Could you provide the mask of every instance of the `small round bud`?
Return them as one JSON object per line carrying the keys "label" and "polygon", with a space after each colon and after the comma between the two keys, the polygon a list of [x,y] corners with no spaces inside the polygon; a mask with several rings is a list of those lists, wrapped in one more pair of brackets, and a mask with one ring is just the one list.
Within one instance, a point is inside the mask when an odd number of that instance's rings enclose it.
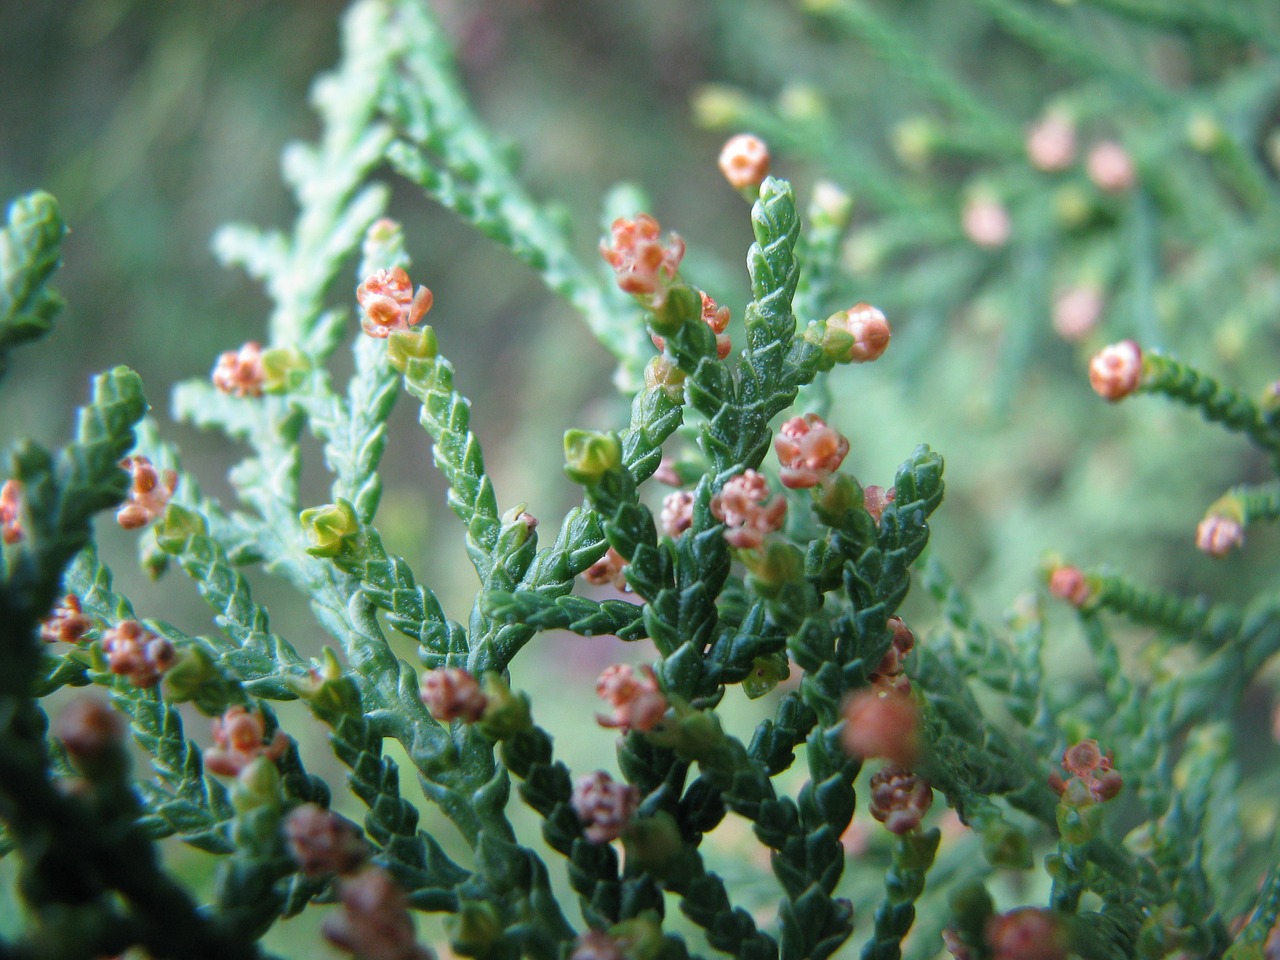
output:
{"label": "small round bud", "polygon": [[340,882],[338,890],[343,909],[326,917],[323,927],[324,936],[331,943],[363,960],[433,960],[434,954],[416,943],[414,924],[405,895],[389,874],[374,865]]}
{"label": "small round bud", "polygon": [[582,575],[587,582],[595,586],[611,586],[620,591],[626,592],[631,589],[627,582],[625,572],[627,565],[626,560],[614,548],[609,547],[604,556],[585,570]]}
{"label": "small round bud", "polygon": [[578,937],[574,944],[574,948],[570,955],[569,960],[624,960],[625,955],[617,941],[605,931],[589,930]]}
{"label": "small round bud", "polygon": [[671,538],[675,539],[692,526],[692,517],[695,498],[691,491],[677,490],[667,495],[664,500],[660,516],[660,522],[664,533]]}
{"label": "small round bud", "polygon": [[1196,547],[1210,556],[1218,558],[1225,556],[1233,550],[1243,545],[1244,539],[1244,527],[1236,518],[1220,514],[1209,514],[1198,524],[1196,532]]}
{"label": "small round bud", "polygon": [[21,486],[18,481],[9,478],[0,488],[0,538],[7,546],[21,541],[25,535],[22,527],[20,515],[21,509]]}
{"label": "small round bud", "polygon": [[719,167],[729,184],[736,189],[757,188],[769,173],[771,158],[766,144],[758,137],[748,134],[740,134],[732,137],[726,142],[719,156]]}
{"label": "small round bud", "polygon": [[89,697],[75,700],[60,712],[53,732],[63,744],[68,755],[77,766],[88,771],[100,767],[105,762],[113,766],[123,755],[124,724],[120,715],[102,701]]}
{"label": "small round bud", "polygon": [[1064,600],[1076,607],[1081,608],[1088,603],[1092,596],[1093,589],[1083,572],[1077,567],[1070,565],[1059,565],[1049,573],[1048,588],[1052,595]]}
{"label": "small round bud", "polygon": [[277,728],[270,741],[266,743],[266,722],[261,712],[236,704],[212,721],[212,732],[215,745],[206,751],[204,759],[206,772],[228,776],[237,776],[259,757],[264,757],[273,763],[281,758],[288,748],[289,738]]}
{"label": "small round bud", "polygon": [[92,626],[92,621],[84,615],[79,598],[73,594],[67,594],[59,605],[41,624],[40,635],[45,642],[60,642],[75,643],[80,641]]}
{"label": "small round bud", "polygon": [[1126,192],[1136,184],[1136,172],[1130,155],[1121,145],[1113,141],[1103,141],[1096,144],[1089,150],[1086,160],[1086,170],[1090,180],[1103,192],[1114,194]]}
{"label": "small round bud", "polygon": [[820,484],[839,468],[849,449],[849,442],[844,436],[829,426],[817,414],[807,414],[787,421],[780,429],[774,443],[781,466],[780,477],[782,484],[791,489],[811,488]]}
{"label": "small round bud", "polygon": [[665,300],[667,289],[677,280],[680,263],[685,253],[685,244],[675,233],[669,233],[664,242],[659,236],[660,228],[658,221],[646,214],[639,214],[632,220],[618,218],[612,223],[610,240],[601,242],[600,254],[615,271],[617,285],[626,293],[647,298],[651,307],[657,308]]}
{"label": "small round bud", "polygon": [[284,823],[284,830],[290,853],[304,875],[313,879],[335,874],[353,873],[368,857],[369,849],[354,824],[330,810],[325,809],[316,804],[309,803],[298,807],[289,814]]}
{"label": "small round bud", "polygon": [[884,824],[890,832],[901,835],[917,829],[933,802],[932,790],[927,783],[907,770],[890,765],[883,768],[871,778],[869,811],[876,820]]}
{"label": "small round bud", "polygon": [[911,768],[919,758],[921,751],[919,709],[910,697],[894,691],[864,689],[855,693],[847,700],[843,709],[845,724],[842,740],[845,751],[854,756],[883,758],[900,767]]}
{"label": "small round bud", "polygon": [[993,960],[1066,960],[1069,952],[1064,929],[1055,914],[1047,909],[1023,907],[989,919],[986,926],[985,936]]}
{"label": "small round bud", "polygon": [[1141,348],[1134,340],[1126,340],[1105,347],[1091,359],[1089,370],[1089,377],[1092,388],[1107,401],[1115,402],[1135,392],[1141,384],[1143,361]]}
{"label": "small round bud", "polygon": [[1028,158],[1033,166],[1045,172],[1059,172],[1065,170],[1074,162],[1076,154],[1076,136],[1074,124],[1064,113],[1050,112],[1031,128],[1028,133],[1025,146]]}
{"label": "small round bud", "polygon": [[887,491],[878,485],[869,485],[863,490],[864,500],[864,507],[875,523],[879,525],[886,507],[896,499],[896,489],[891,487]]}
{"label": "small round bud", "polygon": [[891,329],[883,312],[868,303],[860,302],[849,309],[832,315],[826,322],[827,330],[846,334],[852,338],[852,344],[845,355],[836,360],[857,363],[870,362],[879,358],[888,347],[891,336]]}
{"label": "small round bud", "polygon": [[564,446],[566,462],[565,471],[572,481],[582,484],[596,483],[607,473],[619,468],[622,461],[621,444],[616,434],[574,429],[566,432],[564,438]]}
{"label": "small round bud", "polygon": [[386,338],[394,331],[405,331],[419,322],[433,306],[433,295],[427,287],[419,286],[415,292],[404,268],[396,267],[389,270],[378,270],[363,281],[356,290],[356,298],[363,311],[361,321],[364,332],[371,337]]}
{"label": "small round bud", "polygon": [[460,719],[467,723],[475,723],[483,714],[488,701],[476,680],[467,671],[456,668],[441,668],[424,673],[421,679],[420,690],[421,699],[435,719],[445,723]]}
{"label": "small round bud", "polygon": [[613,709],[612,717],[596,716],[602,726],[624,730],[635,729],[644,732],[652,730],[662,719],[668,708],[668,701],[662,693],[653,669],[647,665],[639,672],[627,665],[612,665],[601,672],[596,685],[597,695],[608,702]]}
{"label": "small round bud", "polygon": [[749,469],[727,481],[711,503],[711,513],[726,524],[725,538],[731,546],[740,549],[752,549],[760,547],[766,536],[781,529],[787,506],[786,499],[781,495],[770,496],[770,490],[764,477],[754,470]]}
{"label": "small round bud", "polygon": [[319,557],[336,557],[343,551],[349,540],[359,532],[359,521],[352,506],[343,499],[336,503],[303,510],[299,518],[310,544],[306,549],[309,554]]}
{"label": "small round bud", "polygon": [[984,249],[994,250],[1004,246],[1009,240],[1012,230],[1012,222],[1006,207],[996,199],[986,196],[978,196],[969,200],[964,207],[962,215],[962,228],[965,235],[972,243]]}
{"label": "small round bud", "polygon": [[266,376],[263,364],[263,352],[259,343],[249,341],[235,351],[227,351],[220,355],[211,375],[214,386],[222,392],[240,397],[252,396],[257,397],[263,393]]}
{"label": "small round bud", "polygon": [[1061,291],[1054,299],[1052,314],[1052,324],[1058,335],[1068,342],[1077,342],[1088,336],[1096,327],[1104,306],[1103,292],[1094,285],[1082,284]]}
{"label": "small round bud", "polygon": [[176,661],[176,653],[170,641],[154,634],[136,620],[126,620],[105,631],[101,639],[102,649],[106,656],[108,668],[111,673],[126,676],[134,686],[145,689],[155,686]]}
{"label": "small round bud", "polygon": [[175,491],[177,483],[177,475],[173,470],[158,471],[146,456],[134,455],[123,459],[119,465],[130,473],[132,481],[127,503],[117,511],[116,518],[121,527],[128,529],[137,529],[148,524],[161,514]]}
{"label": "small round bud", "polygon": [[615,782],[606,772],[598,771],[593,774],[580,778],[575,784],[571,800],[575,813],[583,824],[586,837],[593,843],[606,843],[618,838],[634,815],[638,806],[637,790],[629,784]]}

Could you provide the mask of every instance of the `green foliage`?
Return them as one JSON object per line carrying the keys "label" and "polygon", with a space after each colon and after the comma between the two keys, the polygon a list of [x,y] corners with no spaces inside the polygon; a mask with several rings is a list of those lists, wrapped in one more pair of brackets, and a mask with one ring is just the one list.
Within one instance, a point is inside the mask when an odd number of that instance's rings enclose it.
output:
{"label": "green foliage", "polygon": [[[290,232],[230,226],[215,241],[219,256],[261,282],[272,304],[262,343],[221,357],[213,377],[176,387],[176,418],[238,445],[227,499],[207,495],[147,411],[139,377],[123,367],[98,376],[72,442],[55,455],[28,440],[14,445],[1,502],[5,542],[0,569],[0,851],[15,859],[26,920],[4,956],[255,957],[276,921],[333,901],[325,935],[359,957],[422,958],[408,910],[437,914],[454,953],[491,960],[683,960],[704,950],[751,960],[823,960],[860,946],[866,960],[935,957],[946,937],[973,957],[1007,959],[1018,927],[1037,930],[1043,957],[1262,957],[1277,921],[1275,780],[1244,761],[1242,716],[1280,648],[1280,603],[1273,587],[1222,601],[1050,560],[1049,591],[1076,607],[1082,669],[1060,671],[1055,647],[1074,635],[1030,599],[993,625],[928,546],[944,493],[942,456],[917,445],[882,491],[843,465],[849,442],[812,413],[856,426],[855,444],[918,404],[951,407],[933,361],[880,413],[868,369],[847,362],[871,351],[847,301],[867,287],[910,319],[907,353],[936,337],[944,317],[997,303],[1002,328],[995,400],[1007,406],[1045,341],[1035,327],[1053,285],[1085,283],[1128,298],[1124,331],[1146,339],[1130,391],[1178,400],[1257,449],[1248,478],[1211,503],[1197,539],[1214,556],[1241,546],[1246,529],[1280,517],[1280,486],[1255,474],[1280,463],[1275,386],[1256,401],[1156,347],[1179,331],[1156,314],[1202,313],[1241,276],[1265,288],[1257,297],[1231,296],[1236,323],[1251,336],[1280,299],[1264,281],[1275,250],[1276,183],[1253,137],[1275,88],[1278,23],[1260,4],[1228,9],[1101,0],[1050,10],[1017,0],[978,0],[966,17],[999,35],[999,51],[1053,62],[1059,85],[1014,117],[915,34],[927,26],[866,0],[808,0],[797,12],[858,41],[908,80],[920,113],[895,131],[900,172],[846,145],[819,92],[771,105],[722,89],[703,96],[704,120],[755,129],[842,181],[817,187],[804,215],[791,179],[769,175],[747,189],[752,235],[742,298],[713,267],[704,293],[678,239],[626,209],[600,247],[609,267],[580,258],[563,218],[521,184],[514,159],[467,103],[442,26],[419,0],[356,0],[344,21],[341,65],[315,85],[319,140],[287,149],[284,172],[299,208]],[[431,300],[408,280],[411,263],[381,172],[394,173],[503,247],[576,310],[611,357],[631,412],[564,434],[564,473],[583,495],[544,544],[526,501],[504,506],[449,330],[417,325]],[[414,400],[477,584],[462,620],[402,555],[380,475],[400,389]],[[562,706],[516,688],[549,631],[629,641],[651,665],[610,667],[595,683],[617,737],[616,774],[585,775],[556,743]],[[14,203],[0,241],[0,353],[45,331],[62,301],[46,287],[65,230],[52,197],[37,192]],[[120,525],[136,529],[146,572],[184,574],[212,613],[211,636],[179,629],[120,592],[91,522],[128,500]],[[1054,114],[1099,140],[1119,136],[1135,169],[1105,172],[1027,155],[1024,124]],[[1160,31],[1182,38],[1197,91],[1184,95],[1151,78],[1121,53]],[[205,906],[162,867],[158,842],[185,843],[217,859]],[[268,615],[259,583],[270,576],[296,590],[315,617],[304,629]],[[341,787],[312,774],[327,764],[286,717],[305,706],[345,773]],[[43,697],[87,685],[105,689],[111,706],[65,708],[50,735]],[[711,295],[744,303],[737,352],[723,350]],[[886,796],[881,777],[859,790],[865,762],[882,757],[918,789]],[[337,354],[352,328],[350,279],[362,318],[349,367]],[[980,203],[1012,231],[997,238],[963,211]],[[203,749],[187,729],[196,713],[213,719],[213,745]],[[134,776],[116,723],[125,727],[150,770]],[[325,813],[347,797],[363,811],[359,827]],[[556,664],[564,698],[593,679]],[[851,198],[871,211],[850,239]],[[1138,650],[1116,620],[1149,631]],[[910,591],[917,570],[936,611]],[[655,510],[655,484],[679,487]],[[926,812],[934,792],[955,815]]]}

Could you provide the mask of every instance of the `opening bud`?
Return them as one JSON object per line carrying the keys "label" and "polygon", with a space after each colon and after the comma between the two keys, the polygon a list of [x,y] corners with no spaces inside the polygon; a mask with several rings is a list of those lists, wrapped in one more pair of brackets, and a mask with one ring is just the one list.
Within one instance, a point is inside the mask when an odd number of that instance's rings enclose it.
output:
{"label": "opening bud", "polygon": [[348,547],[349,543],[360,531],[359,521],[352,506],[346,500],[340,500],[336,503],[301,511],[300,521],[310,543],[307,552],[313,556],[330,558],[338,556]]}
{"label": "opening bud", "polygon": [[566,459],[565,472],[576,483],[587,485],[598,483],[604,475],[620,468],[622,463],[622,450],[618,436],[612,432],[600,432],[575,429],[565,432],[564,445]]}

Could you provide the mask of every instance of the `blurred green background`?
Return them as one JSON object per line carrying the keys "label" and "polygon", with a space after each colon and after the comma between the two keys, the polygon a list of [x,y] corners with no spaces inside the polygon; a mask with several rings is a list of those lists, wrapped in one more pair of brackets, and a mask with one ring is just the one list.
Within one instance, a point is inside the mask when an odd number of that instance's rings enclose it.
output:
{"label": "blurred green background", "polygon": [[[748,296],[744,258],[751,237],[747,206],[722,180],[714,161],[727,133],[754,129],[773,144],[775,172],[793,179],[803,205],[823,177],[852,192],[856,209],[830,311],[864,299],[883,306],[894,325],[894,345],[879,363],[834,374],[832,421],[852,438],[851,468],[864,483],[891,484],[894,466],[922,441],[947,457],[948,496],[935,521],[934,548],[989,618],[1038,585],[1037,567],[1049,549],[1084,564],[1107,562],[1152,585],[1239,601],[1274,583],[1275,533],[1256,529],[1245,552],[1214,562],[1192,548],[1202,510],[1231,484],[1265,478],[1266,460],[1188,412],[1151,399],[1109,407],[1087,388],[1087,355],[1105,342],[1134,336],[1194,361],[1250,394],[1280,376],[1280,192],[1277,187],[1280,111],[1280,6],[1111,0],[1063,4],[986,0],[809,1],[761,0],[435,0],[478,112],[524,155],[523,176],[535,195],[564,206],[584,260],[594,259],[601,197],[618,180],[634,181],[654,198],[653,214],[688,241],[687,273],[739,317]],[[0,197],[42,187],[57,194],[71,228],[56,284],[69,303],[48,343],[16,355],[1,397],[3,439],[64,437],[92,372],[124,362],[141,372],[160,423],[209,491],[222,496],[233,447],[166,420],[170,384],[207,375],[218,353],[261,334],[268,303],[250,279],[218,267],[208,249],[213,230],[229,220],[286,227],[294,210],[277,172],[281,147],[318,131],[305,100],[311,77],[337,60],[339,1],[39,0],[0,7]],[[467,395],[504,508],[524,499],[550,530],[579,495],[559,472],[561,433],[570,426],[617,427],[627,406],[610,388],[611,361],[569,309],[509,255],[385,171],[415,265],[413,276],[436,293],[431,321]],[[403,402],[393,422],[381,523],[392,544],[462,617],[474,586],[412,405]],[[1103,138],[1122,142],[1136,160],[1137,186],[1114,196],[1091,185],[1078,159],[1061,174],[1033,170],[1022,148],[1023,133],[1053,106],[1076,117],[1080,153]],[[104,524],[101,537],[140,609],[196,632],[211,629],[202,606],[178,573],[151,585],[128,562],[131,538]],[[1050,324],[1054,295],[1084,282],[1098,286],[1105,304],[1097,328],[1077,343],[1064,342]],[[1013,218],[1009,242],[987,249],[964,236],[962,210],[976,197],[995,198]],[[258,578],[281,632],[302,641],[314,629],[303,601]],[[1066,618],[1055,611],[1054,656],[1066,686],[1090,683]],[[567,641],[548,639],[554,657],[526,656],[518,681],[533,688],[562,681]],[[639,654],[607,640],[572,652],[585,691],[599,666]],[[560,744],[571,764],[608,763],[609,735]],[[555,703],[543,721],[564,730],[587,705]],[[317,503],[327,498],[317,456],[305,476]],[[916,596],[910,609],[927,626],[930,608]]]}

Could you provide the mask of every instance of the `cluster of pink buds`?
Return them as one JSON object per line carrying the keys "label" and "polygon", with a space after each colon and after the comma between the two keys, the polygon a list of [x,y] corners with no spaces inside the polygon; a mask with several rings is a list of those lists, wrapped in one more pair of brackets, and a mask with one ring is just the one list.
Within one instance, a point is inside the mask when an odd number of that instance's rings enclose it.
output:
{"label": "cluster of pink buds", "polygon": [[615,664],[605,669],[597,679],[596,693],[614,709],[611,717],[597,716],[598,722],[604,727],[645,731],[652,730],[667,712],[668,703],[660,688],[652,667],[645,665],[639,673],[632,666]]}
{"label": "cluster of pink buds", "polygon": [[74,762],[90,766],[98,759],[118,749],[123,742],[125,727],[121,716],[106,703],[92,697],[81,697],[73,701],[61,711],[53,730]]}
{"label": "cluster of pink buds", "polygon": [[[717,358],[724,360],[732,350],[731,340],[726,331],[731,318],[728,306],[721,306],[706,293],[700,291],[701,303],[701,318],[716,336]],[[661,351],[665,349],[665,338],[656,334],[651,334],[651,339],[656,348]]]}
{"label": "cluster of pink buds", "polygon": [[171,642],[148,631],[137,620],[125,620],[102,634],[102,646],[111,673],[126,676],[133,685],[140,688],[150,688],[156,685],[164,673],[170,669],[176,660],[176,653]]}
{"label": "cluster of pink buds", "polygon": [[864,488],[864,507],[876,524],[880,524],[883,514],[888,504],[894,502],[896,498],[896,489],[891,487],[887,491],[878,485],[870,485]]}
{"label": "cluster of pink buds", "polygon": [[370,866],[340,882],[338,892],[343,909],[326,917],[323,927],[324,936],[332,944],[355,955],[360,960],[433,960],[433,953],[416,942],[414,925],[405,894],[390,876],[379,867]]}
{"label": "cluster of pink buds", "polygon": [[1096,327],[1104,307],[1103,293],[1097,286],[1090,284],[1080,284],[1061,291],[1054,299],[1052,314],[1052,325],[1060,337],[1069,342],[1077,342],[1088,336]]}
{"label": "cluster of pink buds", "polygon": [[1026,151],[1031,164],[1043,172],[1060,172],[1069,168],[1075,160],[1077,148],[1075,126],[1069,117],[1060,112],[1050,112],[1032,127],[1028,133],[1025,144]]}
{"label": "cluster of pink buds", "polygon": [[791,489],[815,488],[839,468],[849,449],[849,442],[842,434],[830,427],[816,414],[810,414],[793,418],[784,423],[774,441],[775,449],[781,464],[780,477],[782,484]]}
{"label": "cluster of pink buds", "polygon": [[771,159],[767,145],[758,137],[748,134],[739,134],[730,138],[724,145],[719,156],[718,164],[721,171],[731,186],[738,190],[758,188],[770,171]]}
{"label": "cluster of pink buds", "polygon": [[457,668],[441,668],[425,672],[421,679],[420,697],[435,720],[448,723],[459,719],[467,723],[477,722],[482,716],[487,705],[487,700],[475,678],[465,670]]}
{"label": "cluster of pink buds", "polygon": [[21,541],[25,535],[20,522],[21,494],[21,487],[17,480],[9,479],[0,487],[0,538],[7,546]]}
{"label": "cluster of pink buds", "polygon": [[1093,588],[1084,573],[1076,566],[1063,564],[1054,567],[1049,574],[1048,589],[1052,595],[1066,601],[1076,608],[1082,608],[1093,598]]}
{"label": "cluster of pink buds", "polygon": [[133,455],[121,461],[120,466],[131,474],[132,485],[128,495],[128,502],[117,511],[116,518],[120,526],[126,529],[138,529],[153,521],[161,514],[175,491],[177,483],[177,475],[173,470],[158,471],[147,457],[140,455]]}
{"label": "cluster of pink buds", "polygon": [[755,549],[763,543],[765,536],[781,529],[787,506],[785,498],[779,494],[771,497],[766,479],[755,470],[747,469],[743,473],[728,480],[711,502],[711,510],[714,516],[726,524],[725,538],[731,546],[740,549]]}
{"label": "cluster of pink buds", "polygon": [[396,267],[389,270],[378,270],[357,287],[356,297],[363,311],[361,322],[364,333],[376,338],[386,338],[394,331],[408,329],[418,323],[431,309],[434,297],[428,287],[420,286],[414,291],[409,276],[403,268]]}
{"label": "cluster of pink buds", "polygon": [[266,742],[266,722],[261,713],[235,704],[212,722],[212,732],[215,745],[207,750],[204,757],[206,772],[236,777],[258,757],[264,757],[273,762],[278,761],[287,750],[289,741],[283,731],[277,729],[270,741]]}
{"label": "cluster of pink buds", "polygon": [[1197,548],[1210,556],[1220,558],[1243,545],[1244,539],[1244,528],[1241,522],[1233,517],[1222,514],[1210,513],[1198,524],[1195,539]]}
{"label": "cluster of pink buds", "polygon": [[882,768],[871,778],[869,809],[872,816],[894,834],[903,835],[917,828],[933,803],[932,789],[927,782],[901,767],[890,765]]}
{"label": "cluster of pink buds", "polygon": [[619,217],[611,226],[612,242],[602,242],[600,248],[601,255],[614,270],[619,288],[628,294],[650,297],[649,304],[656,308],[664,302],[667,289],[675,282],[685,250],[684,242],[674,233],[668,234],[665,242],[659,238],[659,222],[647,214],[638,214],[633,221]]}
{"label": "cluster of pink buds", "polygon": [[1078,803],[1082,801],[1104,802],[1113,798],[1120,792],[1123,784],[1121,776],[1114,768],[1110,754],[1103,755],[1096,740],[1086,739],[1064,750],[1062,767],[1073,776],[1066,781],[1055,771],[1049,778],[1050,786],[1068,802]]}
{"label": "cluster of pink buds", "polygon": [[309,878],[316,879],[336,874],[343,875],[355,872],[368,857],[370,851],[355,825],[332,811],[309,802],[294,809],[285,820],[284,831],[290,853],[302,873]]}
{"label": "cluster of pink buds", "polygon": [[692,517],[694,501],[694,495],[691,491],[679,490],[667,495],[664,499],[660,517],[661,526],[665,534],[675,539],[692,526]]}
{"label": "cluster of pink buds", "polygon": [[1007,208],[997,199],[987,196],[976,196],[968,201],[963,209],[961,223],[964,234],[976,246],[991,250],[1001,248],[1009,241],[1012,231],[1012,222]]}
{"label": "cluster of pink buds", "polygon": [[617,590],[626,591],[630,589],[625,576],[626,561],[614,548],[609,547],[604,556],[585,570],[582,575],[587,582],[595,586],[604,586],[611,585]]}
{"label": "cluster of pink buds", "polygon": [[918,759],[921,751],[920,732],[920,712],[914,701],[906,694],[882,688],[871,688],[857,691],[844,703],[843,714],[845,725],[841,740],[846,752],[854,756],[884,758],[897,766],[910,769]]}
{"label": "cluster of pink buds", "polygon": [[914,647],[915,641],[914,635],[901,618],[893,617],[888,620],[887,626],[892,630],[892,642],[876,669],[869,677],[874,688],[906,694],[910,691],[910,682],[904,671],[904,660]]}
{"label": "cluster of pink buds", "polygon": [[59,642],[76,643],[83,639],[85,635],[92,626],[91,620],[85,615],[79,597],[69,593],[41,624],[40,635],[45,642]]}
{"label": "cluster of pink buds", "polygon": [[638,806],[637,790],[628,784],[616,782],[606,772],[598,771],[593,774],[577,779],[570,802],[584,827],[585,836],[593,843],[606,843],[617,839],[632,819]]}
{"label": "cluster of pink buds", "polygon": [[1137,178],[1132,158],[1121,145],[1113,141],[1101,141],[1093,146],[1088,153],[1085,164],[1088,177],[1099,189],[1107,193],[1117,194],[1128,191],[1135,185]]}
{"label": "cluster of pink buds", "polygon": [[265,381],[265,371],[262,358],[263,352],[259,343],[247,342],[237,350],[224,352],[219,357],[211,375],[213,385],[221,392],[241,397],[262,395]]}
{"label": "cluster of pink buds", "polygon": [[1125,340],[1105,347],[1092,358],[1089,368],[1089,377],[1092,388],[1107,401],[1115,402],[1135,392],[1142,383],[1143,359],[1140,346],[1134,340]]}

